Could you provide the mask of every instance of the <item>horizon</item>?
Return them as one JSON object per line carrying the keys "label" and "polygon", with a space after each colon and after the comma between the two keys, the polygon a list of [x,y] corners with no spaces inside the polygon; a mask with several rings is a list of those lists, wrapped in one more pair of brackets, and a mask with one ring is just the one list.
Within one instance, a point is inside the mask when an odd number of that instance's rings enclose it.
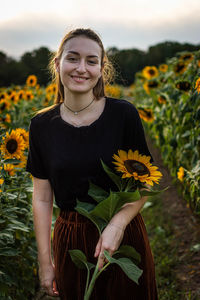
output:
{"label": "horizon", "polygon": [[[121,49],[115,46],[110,47],[104,50],[106,50],[107,51],[112,48],[115,48],[120,51],[125,50],[133,50],[133,49],[141,51],[148,53],[149,49],[149,48],[154,47],[160,44],[169,43],[177,43],[181,45],[188,44],[194,46],[198,46],[200,47],[200,42],[196,43],[185,42],[181,42],[174,40],[166,40],[164,41],[158,42],[152,45],[149,45],[147,49],[133,48],[121,48]],[[27,50],[19,56],[13,56],[9,55],[4,51],[1,49],[0,48],[0,52],[5,54],[8,57],[13,59],[17,61],[19,61],[24,54],[26,53],[30,53],[43,47],[48,49],[52,52],[57,51],[55,50],[51,50],[49,46],[43,45],[42,45],[32,49],[31,50]],[[200,48],[198,49],[200,50]]]}
{"label": "horizon", "polygon": [[150,46],[167,41],[196,44],[200,44],[200,23],[199,19],[200,13],[200,9],[199,0],[169,0],[167,3],[159,0],[153,0],[150,2],[147,0],[100,0],[84,0],[77,0],[73,2],[67,2],[63,0],[57,0],[56,3],[45,0],[42,1],[36,0],[33,3],[22,0],[5,2],[1,10],[0,29],[0,49],[9,56],[14,58],[19,57],[24,53],[32,51],[42,46],[47,47],[53,52],[57,49],[61,39],[67,31],[80,27],[87,28],[91,28],[99,34],[105,48],[117,47],[119,50],[124,49],[138,49],[146,52]]}

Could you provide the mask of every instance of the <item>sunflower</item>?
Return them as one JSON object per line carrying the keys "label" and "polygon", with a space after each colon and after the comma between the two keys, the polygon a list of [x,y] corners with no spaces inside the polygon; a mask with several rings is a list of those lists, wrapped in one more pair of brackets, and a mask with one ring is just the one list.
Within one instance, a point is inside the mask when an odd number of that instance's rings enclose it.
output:
{"label": "sunflower", "polygon": [[18,96],[19,100],[25,99],[25,91],[23,90],[19,90],[18,92]]}
{"label": "sunflower", "polygon": [[4,164],[4,171],[6,171],[9,175],[10,176],[14,176],[15,175],[15,171],[14,166],[13,164]]}
{"label": "sunflower", "polygon": [[1,92],[0,95],[0,100],[7,99],[9,98],[9,95],[5,92]]}
{"label": "sunflower", "polygon": [[187,62],[189,62],[193,60],[194,56],[192,53],[187,53],[185,54],[184,54],[180,56],[180,60]]}
{"label": "sunflower", "polygon": [[151,122],[154,120],[154,116],[152,110],[153,109],[147,108],[142,108],[138,109],[139,114],[142,120],[143,119],[144,121]]}
{"label": "sunflower", "polygon": [[146,66],[142,71],[143,76],[148,79],[151,79],[157,77],[159,73],[157,68],[154,66]]}
{"label": "sunflower", "polygon": [[4,182],[4,179],[2,178],[0,178],[0,184],[1,186]]}
{"label": "sunflower", "polygon": [[26,131],[26,130],[22,128],[20,128],[16,129],[17,133],[18,131],[21,137],[22,135],[22,139],[23,138],[26,145],[26,148],[28,148],[29,142],[29,132]]}
{"label": "sunflower", "polygon": [[110,96],[112,97],[116,97],[116,98],[120,97],[121,93],[121,92],[120,88],[116,85],[106,85],[105,88],[105,93]]}
{"label": "sunflower", "polygon": [[197,65],[200,69],[200,60],[197,61]]}
{"label": "sunflower", "polygon": [[28,90],[30,91],[26,91],[26,95],[25,96],[26,100],[32,100],[34,97],[33,93],[31,92],[33,91]]}
{"label": "sunflower", "polygon": [[[6,116],[0,117],[0,126],[1,128],[5,128],[6,130],[7,126],[5,123],[11,123],[11,118],[9,114],[6,114]],[[2,125],[1,123],[2,121]]]}
{"label": "sunflower", "polygon": [[166,104],[166,97],[163,95],[159,95],[158,98],[158,102],[161,104]]}
{"label": "sunflower", "polygon": [[161,172],[157,171],[158,167],[157,166],[153,166],[150,162],[150,156],[147,156],[139,154],[138,150],[137,150],[133,152],[130,148],[127,152],[123,150],[118,150],[118,155],[114,154],[113,157],[116,161],[112,162],[118,167],[115,167],[117,171],[121,172],[123,173],[122,178],[127,178],[134,177],[134,179],[153,186],[153,182],[158,183],[159,183],[159,181],[162,176]]}
{"label": "sunflower", "polygon": [[159,66],[159,70],[162,72],[166,72],[168,69],[168,65],[166,64],[162,64]]}
{"label": "sunflower", "polygon": [[26,85],[30,87],[35,87],[37,83],[37,77],[34,75],[29,75],[26,81]]}
{"label": "sunflower", "polygon": [[7,131],[5,137],[3,137],[3,143],[0,148],[1,152],[5,159],[14,159],[12,158],[20,159],[26,146],[26,145],[23,138],[17,130],[12,130],[10,134]]}
{"label": "sunflower", "polygon": [[57,85],[52,83],[53,84],[48,85],[46,88],[46,93],[49,94],[55,94],[57,91]]}
{"label": "sunflower", "polygon": [[5,110],[9,110],[11,106],[11,103],[6,99],[1,99],[0,102],[0,113],[4,112]]}
{"label": "sunflower", "polygon": [[177,173],[177,176],[180,181],[183,181],[184,175],[184,168],[182,167],[180,167]]}
{"label": "sunflower", "polygon": [[158,85],[158,81],[154,80],[150,80],[148,81],[143,84],[143,87],[147,94],[150,94],[150,90],[151,90],[158,87],[159,83]]}
{"label": "sunflower", "polygon": [[176,86],[176,88],[182,91],[186,91],[186,92],[190,90],[191,88],[191,84],[187,81],[181,81],[177,82],[175,86]]}
{"label": "sunflower", "polygon": [[178,75],[184,73],[187,68],[187,65],[183,62],[178,62],[174,67],[174,71],[176,75]]}
{"label": "sunflower", "polygon": [[10,101],[16,104],[17,102],[18,104],[19,98],[18,93],[17,92],[13,90],[10,95],[9,98]]}
{"label": "sunflower", "polygon": [[197,92],[200,93],[200,77],[199,77],[196,82],[195,89],[197,89]]}
{"label": "sunflower", "polygon": [[18,164],[15,164],[14,167],[17,168],[24,168],[26,166],[27,158],[23,153],[20,160],[22,161]]}

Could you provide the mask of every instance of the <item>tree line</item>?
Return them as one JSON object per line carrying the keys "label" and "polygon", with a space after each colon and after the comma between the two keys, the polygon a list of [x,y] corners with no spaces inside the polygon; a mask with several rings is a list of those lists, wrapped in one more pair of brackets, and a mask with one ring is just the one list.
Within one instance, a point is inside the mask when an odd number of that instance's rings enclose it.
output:
{"label": "tree line", "polygon": [[[175,56],[177,52],[188,51],[195,51],[200,49],[200,44],[197,45],[167,41],[149,47],[147,51],[143,51],[135,48],[118,50],[120,49],[113,47],[106,50],[107,54],[114,66],[116,71],[115,83],[127,86],[133,83],[134,79],[135,73],[142,69],[147,65],[152,66],[152,65],[157,66],[162,63],[163,63],[169,58]],[[7,56],[4,52],[0,51],[0,87],[7,87],[13,84],[18,85],[23,85],[25,82],[27,77],[32,74],[36,75],[38,79],[38,84],[46,86],[51,81],[51,77],[47,67],[52,53],[47,47],[41,47],[30,52],[24,53],[19,60],[15,60],[14,58]]]}

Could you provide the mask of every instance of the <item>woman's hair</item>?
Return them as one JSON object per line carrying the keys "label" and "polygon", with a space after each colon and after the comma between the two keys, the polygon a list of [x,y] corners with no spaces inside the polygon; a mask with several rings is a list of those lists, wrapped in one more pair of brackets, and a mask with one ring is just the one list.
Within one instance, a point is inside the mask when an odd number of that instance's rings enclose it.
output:
{"label": "woman's hair", "polygon": [[64,89],[63,85],[61,81],[59,72],[56,71],[55,62],[55,58],[60,59],[62,55],[66,42],[71,39],[76,37],[83,36],[97,42],[101,49],[101,67],[103,67],[103,73],[101,77],[99,79],[96,85],[93,89],[94,96],[95,96],[97,100],[105,96],[104,85],[110,83],[114,78],[114,69],[107,56],[104,47],[100,38],[94,31],[88,28],[88,29],[81,28],[77,28],[77,29],[72,30],[66,34],[62,40],[59,48],[57,52],[58,53],[52,53],[52,55],[49,64],[49,69],[54,83],[56,83],[57,88],[56,95],[54,101],[54,105],[45,108],[38,111],[37,113],[44,112],[52,108],[57,104],[64,101]]}

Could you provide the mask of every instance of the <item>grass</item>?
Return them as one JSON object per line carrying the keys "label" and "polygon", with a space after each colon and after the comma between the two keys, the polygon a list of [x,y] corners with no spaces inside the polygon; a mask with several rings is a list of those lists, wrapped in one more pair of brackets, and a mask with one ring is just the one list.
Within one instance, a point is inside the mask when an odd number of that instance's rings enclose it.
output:
{"label": "grass", "polygon": [[178,243],[174,236],[173,231],[173,224],[169,214],[164,211],[162,203],[162,196],[155,197],[149,197],[148,201],[142,211],[142,215],[144,219],[146,226],[154,258],[156,272],[156,276],[159,298],[159,300],[194,300],[198,298],[195,298],[188,293],[187,294],[180,290],[176,282],[176,278],[174,270],[178,265],[177,249]]}

